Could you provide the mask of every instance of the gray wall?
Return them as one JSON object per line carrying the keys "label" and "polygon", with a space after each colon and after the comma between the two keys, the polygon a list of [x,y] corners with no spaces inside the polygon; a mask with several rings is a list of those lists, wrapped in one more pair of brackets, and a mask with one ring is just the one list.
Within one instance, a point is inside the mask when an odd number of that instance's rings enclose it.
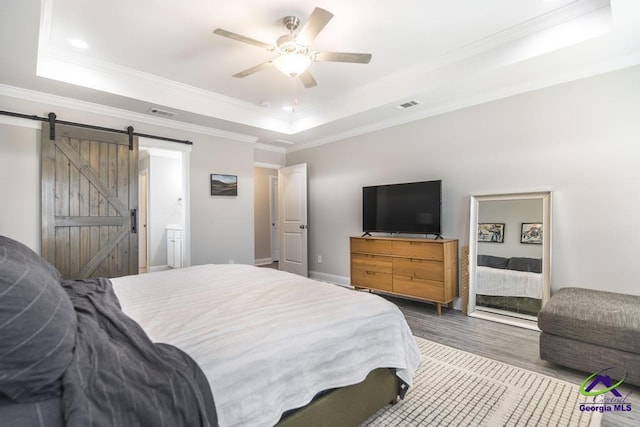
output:
{"label": "gray wall", "polygon": [[[250,143],[210,138],[194,140],[194,148],[190,155],[191,179],[191,264],[226,263],[232,260],[236,263],[254,264],[254,228],[253,147]],[[238,196],[210,196],[210,177],[211,173],[236,175],[238,179]]]}
{"label": "gray wall", "polygon": [[[640,230],[636,224],[640,210],[638,162],[640,158],[640,66],[481,105],[286,155],[288,164],[307,162],[309,175],[310,271],[349,279],[348,236],[361,234],[361,186],[443,178],[443,230],[445,237],[458,238],[462,245],[468,244],[469,194],[547,190],[553,191],[552,290],[571,285],[636,294],[640,294],[634,267],[640,248]],[[278,162],[278,155],[258,159],[251,144],[194,132],[178,130],[91,112],[87,109],[55,106],[39,102],[0,96],[0,109],[44,116],[54,110],[60,119],[123,129],[130,124],[139,132],[192,140],[194,144],[190,159],[192,264],[219,262],[254,263],[254,161]],[[0,118],[0,233],[22,241],[39,252],[40,246],[40,132],[30,120]],[[240,189],[237,197],[209,196],[209,173],[237,174]],[[323,264],[317,264],[317,255],[323,255]]]}
{"label": "gray wall", "polygon": [[[62,100],[62,106],[36,101],[0,96],[0,110],[12,111],[32,115],[46,116],[51,111],[55,112],[60,120],[72,121],[119,129],[132,125],[137,132],[193,141],[193,149],[190,154],[191,244],[191,264],[236,262],[252,264],[254,259],[253,186],[254,149],[252,144],[187,130],[172,129],[161,125],[121,118],[125,113],[113,110],[113,114],[95,113],[104,109],[99,106],[77,106],[74,101]],[[2,183],[0,217],[0,233],[21,241],[38,252],[40,247],[40,123],[24,119],[15,119],[0,116],[0,183]],[[238,175],[238,197],[210,196],[209,177],[211,173],[217,173]]]}
{"label": "gray wall", "polygon": [[182,202],[178,199],[182,199],[182,159],[154,155],[153,151],[150,157],[149,180],[149,230],[150,236],[149,241],[150,245],[149,249],[150,267],[161,266],[167,266],[167,236],[166,225],[171,224],[185,225]]}
{"label": "gray wall", "polygon": [[[40,147],[40,130],[33,128],[0,123],[0,235],[4,235],[22,242],[36,251],[40,253],[40,214],[40,165],[35,163],[33,159],[39,159]],[[9,124],[18,120],[8,120]],[[28,124],[35,125],[36,121]]]}
{"label": "gray wall", "polygon": [[[308,163],[310,227],[309,269],[317,273],[349,277],[349,236],[361,234],[361,186],[438,179],[443,179],[443,232],[445,237],[459,239],[462,246],[469,242],[469,194],[552,190],[552,291],[567,286],[578,286],[640,295],[635,267],[640,247],[640,230],[638,226],[640,175],[637,170],[640,158],[640,66],[524,94],[445,114],[289,154],[287,164]],[[317,264],[317,255],[322,255],[323,263]]]}

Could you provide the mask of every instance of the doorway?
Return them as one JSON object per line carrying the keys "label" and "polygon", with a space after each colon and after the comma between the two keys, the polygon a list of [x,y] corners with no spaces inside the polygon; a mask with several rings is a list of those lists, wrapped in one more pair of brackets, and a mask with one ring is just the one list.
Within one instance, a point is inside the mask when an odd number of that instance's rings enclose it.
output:
{"label": "doorway", "polygon": [[273,166],[275,167],[259,166],[254,167],[254,218],[255,264],[263,266],[270,265],[281,270],[292,272],[304,276],[308,276],[307,243],[308,235],[307,212],[307,174],[306,163],[287,167]]}
{"label": "doorway", "polygon": [[254,166],[254,234],[255,238],[254,243],[254,261],[255,265],[264,266],[268,265],[277,268],[279,259],[279,240],[277,232],[279,228],[278,223],[278,165],[261,165]]}
{"label": "doorway", "polygon": [[278,263],[279,259],[279,225],[278,202],[278,176],[269,176],[269,196],[270,226],[271,234],[270,232],[271,242],[271,258],[273,263]]}
{"label": "doorway", "polygon": [[[141,231],[146,231],[146,236],[145,240],[147,269],[140,269],[141,273],[170,269],[170,265],[190,266],[190,250],[189,220],[190,214],[189,191],[189,160],[191,145],[168,142],[149,138],[140,138],[140,156],[139,169],[141,173],[146,172],[146,215],[139,218]],[[180,241],[180,262],[176,263],[174,258],[175,248],[170,245],[169,233],[174,233],[176,229],[180,230],[182,239]],[[141,190],[139,204],[145,203],[142,199],[143,194]],[[146,224],[145,230],[142,224]]]}

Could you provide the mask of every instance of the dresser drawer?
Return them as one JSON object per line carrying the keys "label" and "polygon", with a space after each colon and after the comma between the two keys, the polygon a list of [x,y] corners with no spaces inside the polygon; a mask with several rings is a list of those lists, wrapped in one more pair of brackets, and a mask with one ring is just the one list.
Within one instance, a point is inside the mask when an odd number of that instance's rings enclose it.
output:
{"label": "dresser drawer", "polygon": [[443,261],[444,259],[444,253],[442,244],[430,242],[408,241],[393,241],[393,252],[396,256]]}
{"label": "dresser drawer", "polygon": [[381,256],[377,255],[357,254],[352,254],[351,258],[351,262],[352,268],[360,268],[366,270],[378,272],[383,273],[392,273],[393,269],[393,258],[389,257]]}
{"label": "dresser drawer", "polygon": [[444,280],[444,264],[442,261],[438,261],[410,258],[397,258],[393,260],[393,272],[398,275],[438,281],[443,282]]}
{"label": "dresser drawer", "polygon": [[351,252],[371,253],[376,254],[391,254],[393,250],[393,242],[389,240],[379,239],[357,238],[351,238]]}
{"label": "dresser drawer", "polygon": [[426,299],[432,301],[438,301],[445,302],[445,291],[443,282],[404,276],[394,275],[393,280],[393,292],[396,293]]}
{"label": "dresser drawer", "polygon": [[376,289],[391,292],[393,287],[393,275],[390,273],[379,272],[358,267],[352,267],[351,274],[351,285],[358,287],[362,287]]}

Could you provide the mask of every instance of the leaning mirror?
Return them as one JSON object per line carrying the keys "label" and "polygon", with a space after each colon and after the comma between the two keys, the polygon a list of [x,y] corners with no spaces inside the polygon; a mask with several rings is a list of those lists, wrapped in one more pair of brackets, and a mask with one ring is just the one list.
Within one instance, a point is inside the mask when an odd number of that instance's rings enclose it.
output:
{"label": "leaning mirror", "polygon": [[551,192],[534,192],[532,193],[520,193],[471,196],[470,218],[469,271],[469,293],[468,312],[470,316],[478,317],[533,329],[537,329],[537,314],[550,296],[551,248]]}

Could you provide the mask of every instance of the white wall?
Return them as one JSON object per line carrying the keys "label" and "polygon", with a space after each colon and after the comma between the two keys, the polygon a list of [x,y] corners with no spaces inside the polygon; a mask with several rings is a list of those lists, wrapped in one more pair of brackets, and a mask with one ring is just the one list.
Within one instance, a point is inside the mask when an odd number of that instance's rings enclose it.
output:
{"label": "white wall", "polygon": [[[469,194],[552,190],[553,243],[552,254],[552,291],[571,285],[640,295],[635,265],[640,248],[640,230],[638,226],[640,175],[637,170],[640,158],[640,66],[528,93],[309,149],[288,154],[286,164],[307,163],[309,179],[310,237],[309,270],[328,275],[349,276],[349,236],[361,234],[361,186],[368,185],[438,179],[443,179],[443,231],[445,238],[459,238],[461,246],[469,243]],[[323,255],[323,264],[317,264],[317,255]]]}
{"label": "white wall", "polygon": [[171,224],[176,224],[184,226],[182,183],[182,159],[154,155],[153,150],[150,157],[149,192],[150,197],[149,204],[149,250],[150,267],[161,266],[167,266],[167,236],[166,225]]}
{"label": "white wall", "polygon": [[[65,99],[55,102],[46,97],[36,96],[36,100],[21,99],[0,95],[0,110],[43,116],[52,111],[56,113],[59,119],[119,129],[132,125],[137,132],[193,141],[193,149],[190,154],[191,244],[191,264],[224,263],[231,259],[238,263],[253,263],[254,258],[253,225],[253,168],[254,156],[252,144],[188,130],[180,130],[160,125],[123,118],[123,112],[103,108],[99,106],[80,103]],[[3,186],[0,192],[0,233],[21,241],[39,252],[40,246],[40,131],[33,127],[41,124],[25,119],[15,119],[0,115],[0,182]],[[210,196],[209,177],[211,173],[237,174],[239,183],[239,195],[232,198],[218,198]]]}

